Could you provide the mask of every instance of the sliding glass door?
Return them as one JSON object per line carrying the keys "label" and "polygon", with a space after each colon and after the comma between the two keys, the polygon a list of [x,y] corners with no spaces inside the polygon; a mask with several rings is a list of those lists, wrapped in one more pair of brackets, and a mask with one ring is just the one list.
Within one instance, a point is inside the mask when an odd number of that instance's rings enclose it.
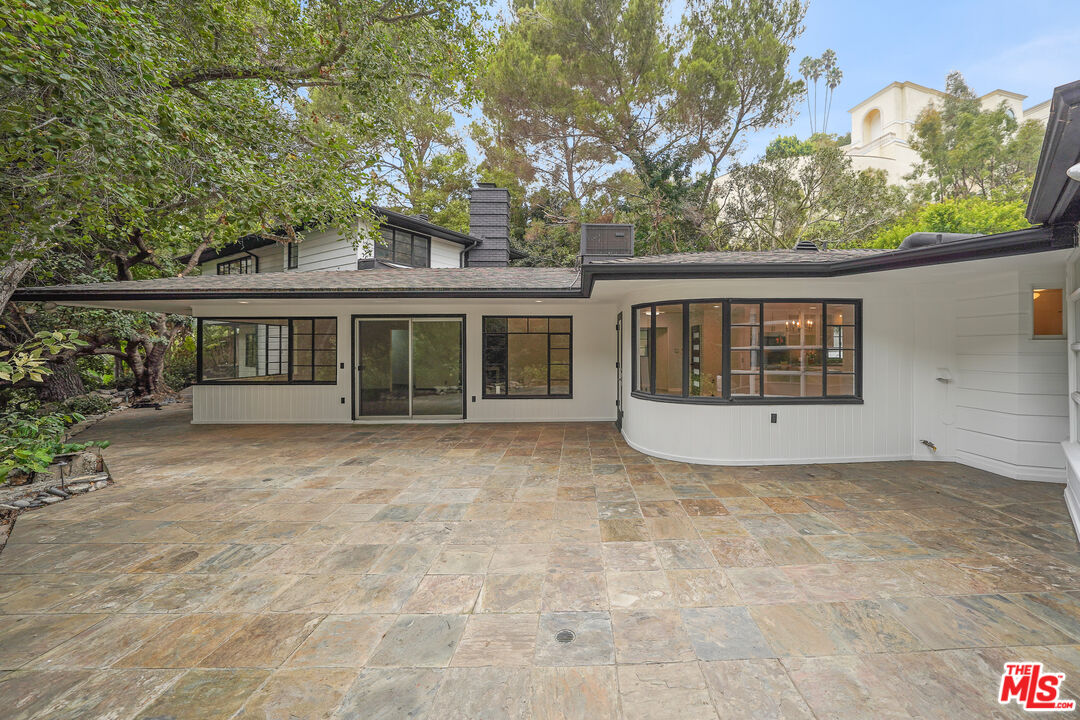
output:
{"label": "sliding glass door", "polygon": [[459,418],[463,417],[463,320],[458,317],[385,317],[357,319],[355,328],[357,365],[356,372],[356,415],[360,418],[388,417]]}

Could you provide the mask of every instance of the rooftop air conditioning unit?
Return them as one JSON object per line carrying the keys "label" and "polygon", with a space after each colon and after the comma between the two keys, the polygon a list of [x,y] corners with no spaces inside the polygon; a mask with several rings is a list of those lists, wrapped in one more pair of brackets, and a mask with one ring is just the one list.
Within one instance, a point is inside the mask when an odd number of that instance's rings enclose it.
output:
{"label": "rooftop air conditioning unit", "polygon": [[582,225],[581,234],[580,256],[583,263],[607,258],[632,257],[634,252],[634,226],[627,224],[586,223]]}

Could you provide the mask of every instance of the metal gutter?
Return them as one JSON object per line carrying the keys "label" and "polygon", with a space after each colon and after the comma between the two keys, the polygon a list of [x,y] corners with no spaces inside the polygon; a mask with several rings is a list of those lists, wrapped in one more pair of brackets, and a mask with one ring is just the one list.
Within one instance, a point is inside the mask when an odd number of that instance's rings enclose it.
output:
{"label": "metal gutter", "polygon": [[1080,222],[1080,183],[1070,180],[1066,174],[1067,169],[1080,160],[1080,80],[1056,88],[1053,95],[1047,127],[1044,137],[1035,178],[1026,211],[1026,218],[1033,223]]}

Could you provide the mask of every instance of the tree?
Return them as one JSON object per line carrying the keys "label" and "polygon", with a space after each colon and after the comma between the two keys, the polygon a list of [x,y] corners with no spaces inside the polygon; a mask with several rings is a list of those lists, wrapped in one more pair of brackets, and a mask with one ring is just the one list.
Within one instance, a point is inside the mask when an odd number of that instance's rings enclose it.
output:
{"label": "tree", "polygon": [[949,198],[941,202],[924,204],[910,210],[891,224],[875,234],[870,245],[881,248],[896,248],[909,235],[916,232],[933,232],[989,234],[1025,229],[1031,226],[1025,217],[1026,201],[1021,199],[1007,201],[991,200],[976,196],[961,199]]}
{"label": "tree", "polygon": [[[819,58],[807,56],[800,62],[799,70],[808,88],[806,99],[812,134],[828,133],[827,127],[833,96],[842,79],[843,75],[837,63],[837,57],[833,50],[827,48]],[[818,124],[818,110],[819,82],[824,79],[822,110],[822,116],[819,129]]]}
{"label": "tree", "polygon": [[888,185],[885,173],[873,170],[855,171],[849,158],[833,143],[818,141],[809,155],[764,159],[752,164],[737,164],[718,194],[722,205],[721,218],[732,234],[731,245],[737,248],[755,250],[789,248],[801,240],[809,240],[834,247],[862,244],[897,216],[902,208],[905,193],[899,188]]}
{"label": "tree", "polygon": [[1024,198],[1030,190],[1037,164],[1043,130],[1036,121],[1026,121],[1021,126],[1003,103],[995,108],[983,109],[978,98],[958,72],[952,72],[946,78],[946,97],[939,107],[931,104],[920,113],[915,124],[911,145],[921,157],[908,179],[924,182],[919,188],[923,196],[931,200],[958,199],[976,196],[1009,200]]}
{"label": "tree", "polygon": [[777,159],[810,155],[814,150],[814,144],[808,140],[799,140],[797,136],[791,135],[789,136],[779,136],[769,143],[765,151],[764,159],[768,161]]}
{"label": "tree", "polygon": [[789,118],[802,91],[802,83],[788,77],[787,66],[805,9],[797,0],[694,0],[678,27],[666,24],[664,0],[538,0],[515,3],[512,20],[502,29],[486,82],[485,115],[499,126],[496,134],[519,156],[537,160],[539,176],[566,195],[566,207],[585,212],[598,196],[616,190],[615,177],[628,170],[636,183],[618,179],[622,212],[644,219],[639,237],[654,248],[670,247],[675,223],[679,247],[690,248],[708,244],[712,205],[708,190],[748,132],[775,125]]}
{"label": "tree", "polygon": [[[21,278],[49,253],[63,259],[78,254],[84,280],[127,279],[191,272],[201,251],[253,233],[285,243],[301,241],[305,230],[363,214],[374,189],[366,143],[386,125],[377,99],[405,78],[413,88],[441,88],[471,82],[481,41],[477,4],[435,0],[430,2],[246,0],[224,6],[211,2],[99,2],[95,0],[30,0],[1,8],[0,121],[5,172],[0,178],[5,222],[0,227],[0,310]],[[139,378],[140,392],[161,390],[162,363],[169,344],[184,331],[166,316],[155,316],[93,351],[120,353]],[[319,115],[310,98],[313,87],[346,89],[364,110],[331,119]],[[56,261],[35,276],[38,282],[69,280],[78,273]],[[186,268],[169,258],[193,252]],[[335,222],[348,237],[358,224]]]}

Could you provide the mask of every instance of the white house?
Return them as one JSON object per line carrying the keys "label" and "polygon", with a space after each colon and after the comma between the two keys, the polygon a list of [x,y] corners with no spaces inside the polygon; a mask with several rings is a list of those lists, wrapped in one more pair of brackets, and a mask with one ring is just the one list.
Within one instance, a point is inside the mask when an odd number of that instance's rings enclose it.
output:
{"label": "white house", "polygon": [[[920,159],[910,145],[918,115],[928,106],[940,106],[947,96],[945,92],[910,82],[893,82],[848,110],[851,122],[851,143],[843,148],[856,170],[879,169],[886,171],[890,183],[901,184]],[[1003,104],[1020,124],[1030,119],[1045,124],[1050,112],[1050,100],[1024,108],[1025,95],[999,89],[979,97],[979,101],[983,109],[994,109]]]}
{"label": "white house", "polygon": [[[1033,228],[976,238],[917,237],[896,250],[818,250],[630,256],[632,229],[622,226],[592,227],[583,240],[584,261],[576,268],[508,268],[506,213],[494,187],[477,188],[472,234],[454,238],[419,220],[387,215],[387,224],[409,234],[409,253],[360,257],[315,235],[299,245],[298,272],[265,272],[287,259],[275,245],[204,259],[202,276],[19,290],[17,299],[187,314],[198,319],[199,382],[194,389],[194,423],[305,423],[615,421],[629,444],[649,455],[691,462],[728,465],[948,459],[1023,480],[1068,482],[1073,519],[1080,519],[1077,355],[1080,184],[1065,175],[1080,159],[1080,81],[1057,89],[1028,216]],[[434,248],[437,237],[463,248],[465,267],[438,267]],[[220,268],[247,253],[260,257],[258,272]],[[418,227],[431,239],[432,251],[416,255]],[[335,265],[304,261],[336,253],[346,258]]]}

